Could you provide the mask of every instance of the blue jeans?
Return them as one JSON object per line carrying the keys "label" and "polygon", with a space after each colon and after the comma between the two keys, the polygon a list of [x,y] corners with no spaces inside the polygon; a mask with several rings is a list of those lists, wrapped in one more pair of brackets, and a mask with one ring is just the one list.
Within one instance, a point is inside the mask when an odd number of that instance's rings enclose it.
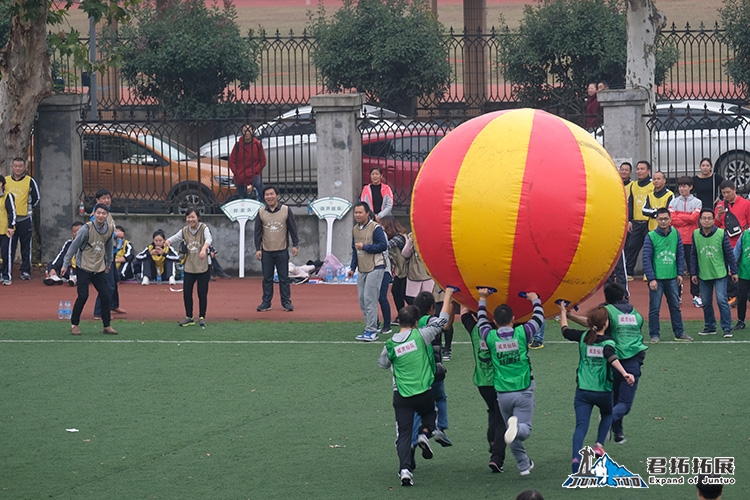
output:
{"label": "blue jeans", "polygon": [[623,425],[622,421],[625,415],[627,415],[632,407],[641,374],[641,367],[645,359],[645,351],[641,351],[633,357],[619,360],[626,372],[631,374],[635,379],[634,385],[630,387],[618,370],[612,370],[614,376],[613,389],[613,394],[614,406],[612,412],[612,432],[618,434],[623,432]]}
{"label": "blue jeans", "polygon": [[603,444],[610,429],[612,422],[613,400],[612,392],[600,392],[585,390],[577,388],[575,393],[574,406],[576,418],[576,425],[573,437],[573,449],[572,453],[573,459],[580,458],[579,452],[582,448],[589,426],[591,414],[594,406],[597,406],[600,410],[601,419],[599,423],[597,435],[597,442]]}
{"label": "blue jeans", "polygon": [[[441,430],[448,429],[447,400],[447,396],[445,392],[444,384],[445,380],[438,381],[432,384],[432,394],[434,398],[437,411],[437,417],[436,428]],[[415,411],[414,418],[412,436],[412,447],[416,447],[418,435],[421,425],[421,416]]]}
{"label": "blue jeans", "polygon": [[[264,185],[260,176],[254,176],[251,181],[251,185],[257,192],[257,200],[263,203],[264,197],[263,193]],[[238,197],[244,199],[249,198],[247,190],[249,186],[245,186],[235,185],[236,191]]]}
{"label": "blue jeans", "polygon": [[388,272],[384,272],[378,300],[383,317],[383,329],[386,330],[391,327],[391,309],[387,294],[389,285],[391,282],[391,274]]}
{"label": "blue jeans", "polygon": [[541,326],[533,336],[533,340],[539,341],[540,343],[544,343],[544,336],[546,325],[546,320],[543,320]]}
{"label": "blue jeans", "polygon": [[668,305],[672,329],[676,338],[682,337],[684,331],[679,301],[679,287],[677,279],[673,279],[657,280],[657,290],[651,290],[649,287],[649,333],[651,337],[659,337],[660,333],[659,315],[662,301],[662,295],[666,296],[666,300]]}
{"label": "blue jeans", "polygon": [[727,277],[714,280],[703,280],[699,279],[700,290],[703,303],[704,322],[706,329],[713,330],[716,328],[716,320],[713,307],[713,293],[715,288],[716,296],[716,301],[718,305],[720,316],[720,325],[723,331],[732,331],[732,325],[731,310],[728,303],[727,290]]}

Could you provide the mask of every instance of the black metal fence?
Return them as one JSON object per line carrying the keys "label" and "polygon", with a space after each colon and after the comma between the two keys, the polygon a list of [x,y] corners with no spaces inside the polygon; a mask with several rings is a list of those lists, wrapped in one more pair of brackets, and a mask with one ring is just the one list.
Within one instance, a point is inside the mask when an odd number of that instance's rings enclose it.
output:
{"label": "black metal fence", "polygon": [[[261,108],[288,108],[308,103],[313,95],[326,92],[317,69],[312,61],[311,54],[315,46],[315,39],[304,33],[300,37],[291,32],[286,36],[278,32],[272,35],[261,32],[256,39],[261,51],[258,59],[260,75],[247,91],[234,84],[225,90],[229,100]],[[717,26],[708,29],[701,24],[697,30],[687,25],[683,30],[673,26],[663,32],[658,42],[676,47],[679,52],[679,61],[668,71],[665,83],[656,88],[659,99],[706,99],[739,101],[747,98],[725,73],[724,63],[733,57],[733,52],[723,39],[723,31]],[[505,80],[498,64],[498,54],[506,38],[517,35],[493,29],[486,33],[449,32],[447,42],[453,77],[446,94],[436,103],[428,103],[448,109],[464,109],[469,106],[488,110],[511,106],[515,100],[512,85]],[[154,103],[138,99],[116,69],[112,68],[105,75],[97,75],[99,111],[110,112],[130,106],[142,106]],[[55,53],[51,62],[59,91],[79,93],[88,92],[90,79],[73,65],[71,58]]]}
{"label": "black metal fence", "polygon": [[658,104],[651,114],[644,117],[651,139],[650,155],[654,172],[659,171],[665,172],[670,182],[669,186],[676,189],[675,181],[678,177],[686,175],[691,177],[700,173],[700,163],[703,158],[708,158],[718,173],[726,179],[732,180],[741,192],[748,192],[750,188],[750,111],[744,108],[732,105],[720,106],[708,105],[693,107],[683,103],[667,104]]}

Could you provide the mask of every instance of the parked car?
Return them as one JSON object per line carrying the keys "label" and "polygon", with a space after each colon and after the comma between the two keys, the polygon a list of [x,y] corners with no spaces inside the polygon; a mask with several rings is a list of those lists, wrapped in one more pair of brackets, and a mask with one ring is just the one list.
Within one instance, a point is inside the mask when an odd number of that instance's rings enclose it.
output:
{"label": "parked car", "polygon": [[[312,106],[304,106],[282,114],[272,121],[259,125],[254,134],[260,139],[267,157],[267,165],[263,172],[263,180],[265,184],[273,184],[284,192],[314,192],[317,187],[317,138]],[[370,105],[364,105],[359,115],[361,130],[398,128],[406,117],[390,110]],[[199,150],[201,157],[218,158],[226,161],[240,136],[232,135],[219,138],[202,145]]]}
{"label": "parked car", "polygon": [[750,190],[750,111],[739,106],[713,101],[686,100],[657,103],[655,112],[649,120],[649,128],[652,132],[653,144],[652,156],[653,162],[653,171],[662,170],[671,180],[683,175],[694,176],[699,170],[700,160],[705,157],[710,158],[717,172],[726,179],[733,181],[743,193]]}
{"label": "parked car", "polygon": [[112,192],[114,210],[138,209],[142,211],[184,213],[190,206],[196,206],[202,212],[212,212],[217,204],[227,201],[235,192],[227,162],[217,159],[202,159],[194,152],[167,137],[142,128],[123,128],[112,125],[88,125],[81,128],[83,151],[83,185],[87,205],[92,205],[94,192],[103,187]]}

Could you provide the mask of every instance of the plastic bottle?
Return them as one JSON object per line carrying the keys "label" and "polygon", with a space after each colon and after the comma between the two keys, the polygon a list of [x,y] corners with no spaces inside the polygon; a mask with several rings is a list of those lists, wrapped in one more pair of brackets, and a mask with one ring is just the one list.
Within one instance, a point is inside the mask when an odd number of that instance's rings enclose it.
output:
{"label": "plastic bottle", "polygon": [[346,274],[343,266],[338,269],[337,274],[337,279],[339,283],[344,283],[346,280]]}
{"label": "plastic bottle", "polygon": [[85,209],[84,202],[83,198],[80,199],[79,208],[79,214],[80,216],[84,216],[85,214]]}
{"label": "plastic bottle", "polygon": [[71,301],[67,299],[64,303],[64,319],[71,319],[72,317],[72,308]]}
{"label": "plastic bottle", "polygon": [[308,198],[306,199],[307,203],[307,209],[308,215],[314,215],[314,213],[313,209],[311,205],[312,202],[310,198]]}
{"label": "plastic bottle", "polygon": [[159,286],[162,282],[162,274],[158,274],[157,277],[157,284],[159,284]]}
{"label": "plastic bottle", "polygon": [[58,319],[61,320],[65,319],[64,306],[64,301],[62,300],[60,300],[58,310]]}
{"label": "plastic bottle", "polygon": [[333,273],[331,268],[329,265],[326,270],[326,282],[328,283],[332,283],[333,281]]}

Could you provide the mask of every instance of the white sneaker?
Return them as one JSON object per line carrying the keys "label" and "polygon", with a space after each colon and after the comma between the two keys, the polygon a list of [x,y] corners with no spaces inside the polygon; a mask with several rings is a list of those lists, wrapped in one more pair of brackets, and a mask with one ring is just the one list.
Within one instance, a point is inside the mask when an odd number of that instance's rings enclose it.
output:
{"label": "white sneaker", "polygon": [[430,445],[428,437],[424,434],[419,434],[417,442],[418,446],[422,449],[422,455],[424,459],[433,459],[433,452]]}
{"label": "white sneaker", "polygon": [[535,464],[534,463],[533,461],[530,461],[530,464],[528,468],[519,472],[521,476],[526,476],[530,474],[533,469]]}
{"label": "white sneaker", "polygon": [[169,279],[169,285],[175,285],[176,283],[176,281],[174,276],[171,276]]}
{"label": "white sneaker", "polygon": [[141,284],[145,286],[150,284],[150,281],[148,277],[146,276],[144,276],[142,280]]}
{"label": "white sneaker", "polygon": [[504,439],[506,444],[512,443],[515,439],[517,435],[518,429],[518,418],[515,416],[511,416],[508,420],[507,425],[507,429],[504,435]]}
{"label": "white sneaker", "polygon": [[413,474],[407,469],[401,469],[399,476],[401,481],[402,486],[413,486]]}

